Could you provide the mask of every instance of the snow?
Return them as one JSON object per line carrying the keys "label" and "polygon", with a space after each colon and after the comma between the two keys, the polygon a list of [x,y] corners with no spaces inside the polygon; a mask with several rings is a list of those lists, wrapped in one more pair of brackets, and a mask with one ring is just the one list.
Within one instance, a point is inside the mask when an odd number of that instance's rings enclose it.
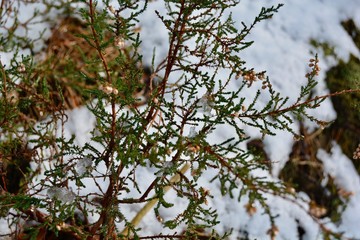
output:
{"label": "snow", "polygon": [[325,172],[326,172],[335,179],[335,183],[339,188],[351,193],[352,193],[346,208],[342,215],[341,222],[339,226],[339,230],[345,232],[348,237],[352,237],[359,238],[360,234],[359,224],[360,220],[360,203],[360,180],[359,175],[353,165],[350,159],[347,158],[342,152],[341,147],[334,142],[330,153],[325,152],[327,151],[321,150],[318,153],[318,157],[323,163]]}
{"label": "snow", "polygon": [[[360,5],[358,0],[333,0],[329,1],[317,0],[305,0],[301,1],[289,0],[272,19],[261,23],[256,26],[247,41],[256,41],[252,46],[241,53],[241,57],[247,62],[247,66],[255,66],[257,71],[266,71],[275,89],[294,101],[300,90],[300,86],[306,82],[305,74],[309,70],[307,66],[308,60],[314,56],[310,52],[319,51],[310,46],[310,39],[315,39],[321,42],[326,42],[335,47],[336,55],[345,60],[352,54],[359,57],[360,53],[346,32],[340,25],[340,21],[351,17],[360,27]],[[240,202],[227,196],[222,196],[219,190],[207,181],[214,175],[210,170],[198,184],[210,190],[213,197],[209,199],[209,206],[218,209],[220,224],[214,228],[222,233],[233,228],[231,239],[241,236],[246,229],[249,239],[269,239],[267,232],[271,226],[268,217],[261,212],[261,207],[254,203],[258,211],[251,217],[243,206],[249,201],[244,197]],[[338,225],[327,225],[333,229],[345,232],[347,237],[360,238],[360,229],[358,225],[360,218],[360,185],[359,176],[350,160],[342,153],[340,147],[334,143],[330,154],[321,149],[317,155],[323,162],[325,171],[333,177],[337,186],[353,193]],[[274,196],[269,195],[267,201],[274,213],[280,216],[275,220],[280,232],[277,239],[295,239],[299,237],[297,231],[298,224],[305,229],[304,239],[318,239],[320,230],[318,225],[306,213],[308,206],[301,201],[290,201]],[[143,54],[144,63],[150,65],[154,48],[156,52],[155,66],[167,55],[167,49],[168,35],[160,20],[154,15],[154,10],[165,11],[161,0],[150,3],[147,9],[140,17],[142,43],[141,50]],[[278,131],[276,136],[266,136],[264,140],[266,152],[274,163],[272,173],[263,173],[270,179],[276,180],[279,173],[288,158],[293,142],[293,137],[290,133]],[[88,142],[91,136],[90,131],[95,123],[95,119],[86,107],[82,107],[69,112],[68,119],[65,125],[65,136],[70,137],[75,134],[77,143],[81,146]],[[239,27],[241,21],[250,24],[263,6],[275,5],[282,2],[277,0],[265,1],[242,0],[238,6],[233,9],[233,17]],[[333,66],[336,62],[333,58],[325,57],[323,53],[319,52],[320,65],[322,70],[318,78],[319,82],[316,88],[317,94],[328,94],[324,80],[326,70]],[[143,220],[141,226],[143,234],[155,234],[162,231],[161,223],[157,221],[154,213],[150,212]],[[178,211],[186,206],[187,202],[178,198],[171,190],[166,196],[167,200],[174,202],[177,208],[170,211],[159,212],[165,220],[175,216]],[[316,117],[328,121],[335,119],[336,115],[331,104],[330,100],[326,100],[319,109],[314,112]],[[141,190],[145,189],[148,183],[153,181],[155,173],[142,167],[137,174]],[[87,187],[81,194],[85,194],[99,191],[95,185],[93,179],[89,178],[82,181]],[[143,205],[130,205],[124,212],[130,220]],[[83,174],[89,167],[89,162],[84,158],[77,166]],[[252,137],[261,137],[260,133],[251,128],[245,127],[246,134]],[[215,133],[214,138],[221,139],[232,132],[227,129]],[[1,62],[8,65],[11,55],[1,53]],[[38,24],[29,35],[36,33],[45,28],[43,24]],[[4,228],[7,224],[2,219],[0,233],[7,232]],[[195,129],[190,129],[190,136],[196,134]],[[245,94],[250,100],[253,93],[249,92]],[[102,183],[103,192],[107,185],[106,181]],[[21,13],[29,13],[29,9],[24,9]],[[310,127],[316,127],[311,123],[305,123]],[[299,124],[295,123],[293,127],[297,129]],[[65,193],[55,191],[59,196]],[[306,199],[303,193],[298,194]],[[143,223],[154,223],[150,226]],[[259,99],[265,103],[267,99]],[[24,14],[23,18],[31,16]],[[204,108],[208,106],[204,103]]]}

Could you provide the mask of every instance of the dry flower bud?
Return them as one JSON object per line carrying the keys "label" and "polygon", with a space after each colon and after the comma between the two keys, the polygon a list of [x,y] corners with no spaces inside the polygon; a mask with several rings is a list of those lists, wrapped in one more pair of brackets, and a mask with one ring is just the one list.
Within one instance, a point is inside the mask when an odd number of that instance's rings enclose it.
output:
{"label": "dry flower bud", "polygon": [[313,68],[312,72],[310,73],[308,73],[304,76],[307,78],[308,78],[315,75],[316,76],[318,76],[321,69],[320,68],[318,65],[319,60],[317,59],[310,59],[309,62],[311,62],[307,65],[312,68]]}
{"label": "dry flower bud", "polygon": [[162,223],[163,223],[164,220],[163,219],[161,216],[157,215],[156,217],[159,222]]}
{"label": "dry flower bud", "polygon": [[17,69],[19,73],[23,73],[26,72],[26,68],[24,64],[22,63],[20,63],[18,67],[17,68]]}
{"label": "dry flower bud", "polygon": [[31,205],[30,207],[30,211],[33,213],[35,213],[35,209],[36,210],[34,205]]}
{"label": "dry flower bud", "polygon": [[264,80],[265,79],[265,75],[264,72],[258,74],[258,79],[260,80]]}
{"label": "dry flower bud", "polygon": [[14,103],[13,104],[17,102],[19,100],[19,96],[18,92],[14,90],[15,91],[10,91],[6,96],[8,101],[9,99],[10,103]]}
{"label": "dry flower bud", "polygon": [[353,154],[353,159],[356,159],[354,160],[359,159],[360,159],[360,143]]}
{"label": "dry flower bud", "polygon": [[237,73],[235,77],[236,80],[240,78],[242,76],[243,72],[241,71],[237,72]]}
{"label": "dry flower bud", "polygon": [[66,223],[62,222],[61,223],[56,225],[56,229],[59,231],[60,231],[64,228],[66,227]]}
{"label": "dry flower bud", "polygon": [[210,190],[203,187],[200,187],[201,198],[203,199],[205,205],[208,205],[208,201],[206,197],[210,194]]}
{"label": "dry flower bud", "polygon": [[271,239],[276,239],[274,238],[278,235],[279,231],[278,227],[275,225],[273,225],[267,232],[267,234],[271,236]]}
{"label": "dry flower bud", "polygon": [[202,187],[201,188],[201,189],[204,193],[204,195],[209,195],[210,194],[210,190],[206,188]]}
{"label": "dry flower bud", "polygon": [[348,199],[349,197],[354,195],[354,192],[345,190],[346,189],[339,189],[338,193],[340,196],[345,198]]}
{"label": "dry flower bud", "polygon": [[115,46],[121,49],[125,48],[125,42],[124,38],[123,38],[119,36],[116,36],[114,42]]}
{"label": "dry flower bud", "polygon": [[107,85],[101,85],[99,86],[99,90],[100,90],[107,94],[113,94],[117,95],[118,94],[118,90],[117,89]]}
{"label": "dry flower bud", "polygon": [[248,203],[244,205],[245,208],[247,213],[248,213],[249,216],[253,216],[257,211],[256,207],[254,207],[252,203]]}
{"label": "dry flower bud", "polygon": [[114,7],[113,6],[109,6],[109,10],[112,14],[116,14],[116,11]]}
{"label": "dry flower bud", "polygon": [[198,145],[192,145],[192,144],[188,146],[188,150],[191,152],[196,153],[200,150],[200,146]]}
{"label": "dry flower bud", "polygon": [[296,192],[296,190],[292,187],[288,187],[286,188],[286,192],[287,192],[291,194],[295,194]]}
{"label": "dry flower bud", "polygon": [[326,208],[322,206],[318,206],[314,201],[310,202],[310,208],[309,210],[310,214],[318,218],[322,217],[327,214],[327,210]]}

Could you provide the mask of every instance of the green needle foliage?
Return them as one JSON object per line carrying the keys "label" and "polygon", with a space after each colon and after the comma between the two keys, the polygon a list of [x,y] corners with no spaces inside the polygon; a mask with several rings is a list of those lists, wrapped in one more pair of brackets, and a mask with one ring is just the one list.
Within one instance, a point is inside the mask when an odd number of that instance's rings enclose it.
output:
{"label": "green needle foliage", "polygon": [[[289,199],[293,196],[282,183],[257,176],[253,171],[267,168],[260,159],[238,146],[248,139],[244,131],[244,125],[255,127],[264,135],[273,135],[279,129],[293,133],[295,138],[300,138],[290,126],[297,119],[310,119],[323,127],[325,123],[308,114],[308,110],[317,108],[327,96],[308,98],[316,84],[316,76],[319,70],[317,56],[310,61],[311,72],[307,75],[308,83],[302,87],[297,100],[293,102],[275,90],[265,72],[257,72],[252,68],[247,68],[239,53],[253,44],[247,37],[256,24],[272,17],[283,5],[263,8],[250,26],[243,23],[240,30],[227,12],[240,3],[233,0],[209,1],[164,1],[167,12],[154,12],[169,32],[168,55],[161,61],[147,69],[142,63],[139,17],[147,8],[149,1],[118,1],[117,9],[107,0],[101,2],[86,0],[80,1],[41,1],[45,10],[35,12],[35,16],[25,23],[19,23],[19,12],[4,1],[4,6],[1,10],[1,26],[3,34],[0,40],[2,52],[13,52],[14,56],[8,66],[1,62],[0,101],[0,156],[3,167],[1,183],[1,214],[8,219],[12,231],[9,235],[30,239],[196,239],[205,233],[214,239],[226,238],[229,233],[222,235],[211,230],[219,221],[216,209],[207,206],[212,193],[198,182],[209,169],[215,172],[212,182],[214,188],[219,187],[222,194],[240,199],[244,196],[250,198],[246,208],[250,215],[256,211],[253,203],[260,203],[271,224],[268,234],[274,239],[278,231],[275,217],[267,203],[266,195],[271,194]],[[44,38],[42,33],[36,38],[16,35],[16,29],[23,25],[28,30],[39,16],[51,23],[49,16],[53,12],[72,20],[80,29],[72,40],[64,33],[65,54],[61,55],[59,47],[47,48],[55,53],[42,62],[36,58],[40,51],[34,47]],[[165,235],[161,232],[153,236],[144,236],[136,224],[125,214],[130,205],[153,202],[156,216],[164,228],[174,229],[173,234]],[[79,98],[81,103],[86,105],[94,121],[86,124],[91,128],[88,141],[82,144],[76,136],[66,133],[65,125],[68,120],[69,108],[77,107],[68,99]],[[161,212],[175,209],[177,204],[166,199],[166,191],[173,190],[178,198],[182,198],[188,205],[173,219],[162,219]],[[27,167],[16,168],[21,179],[15,192],[8,188],[7,166],[19,166],[19,158],[28,163]],[[154,173],[152,182],[144,187],[139,174],[145,168]],[[232,133],[225,140],[215,137],[222,128]],[[256,93],[251,101],[242,96],[245,90]],[[267,105],[259,104],[259,98],[268,98]],[[20,50],[31,50],[29,55],[20,55]],[[177,232],[182,225],[183,233]],[[239,87],[233,88],[235,80]],[[76,61],[72,56],[77,51]],[[190,175],[185,166],[190,167]]]}

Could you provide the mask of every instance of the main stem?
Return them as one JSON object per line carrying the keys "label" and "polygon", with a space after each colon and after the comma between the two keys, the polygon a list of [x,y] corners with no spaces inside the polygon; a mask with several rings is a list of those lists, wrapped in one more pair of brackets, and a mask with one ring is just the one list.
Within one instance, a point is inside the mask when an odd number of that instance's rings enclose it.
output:
{"label": "main stem", "polygon": [[[102,209],[100,216],[98,220],[92,227],[90,232],[92,236],[97,233],[99,228],[105,224],[106,226],[106,230],[100,234],[100,239],[112,239],[116,236],[115,231],[115,227],[114,218],[111,213],[111,210],[113,206],[113,199],[118,193],[114,192],[117,179],[118,179],[115,174],[111,174],[109,178],[109,185],[107,190],[101,203]],[[113,158],[113,153],[115,146],[116,117],[116,103],[115,96],[111,96],[111,120],[110,141],[107,148],[103,159],[108,169],[107,170],[111,173],[112,164]],[[89,0],[89,6],[90,24],[96,49],[101,60],[106,74],[106,80],[108,84],[112,83],[110,72],[105,58],[102,51],[98,37],[98,35],[94,27],[95,23],[95,14],[93,1]]]}

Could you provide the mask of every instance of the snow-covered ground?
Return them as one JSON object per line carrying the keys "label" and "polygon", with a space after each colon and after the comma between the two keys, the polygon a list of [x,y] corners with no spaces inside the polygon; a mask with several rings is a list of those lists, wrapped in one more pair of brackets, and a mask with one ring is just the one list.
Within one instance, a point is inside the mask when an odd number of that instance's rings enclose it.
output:
{"label": "snow-covered ground", "polygon": [[[352,54],[359,57],[360,53],[349,36],[341,26],[340,21],[352,18],[360,27],[360,0],[311,0],[265,1],[241,0],[239,5],[233,9],[233,18],[241,29],[241,21],[250,24],[260,11],[262,6],[276,5],[283,2],[285,4],[273,18],[257,25],[247,40],[255,40],[252,46],[241,53],[241,57],[246,61],[248,66],[254,67],[259,71],[266,70],[269,77],[276,89],[281,91],[282,95],[295,98],[301,87],[306,81],[305,75],[308,70],[308,60],[314,56],[309,53],[317,51],[310,44],[310,39],[315,39],[321,42],[326,42],[335,47],[336,55],[345,60]],[[360,239],[360,185],[359,176],[352,163],[341,151],[340,147],[334,142],[332,152],[319,151],[318,156],[324,163],[324,170],[335,178],[335,183],[344,189],[354,193],[350,198],[349,204],[342,216],[341,222],[337,225],[326,225],[332,229],[345,232],[347,237]],[[231,239],[241,236],[241,231],[247,231],[249,239],[269,239],[267,232],[270,227],[269,218],[260,211],[251,216],[247,214],[244,205],[248,202],[245,198],[240,202],[227,196],[222,196],[208,181],[211,177],[211,171],[208,176],[201,180],[200,184],[210,189],[213,197],[208,204],[218,210],[220,223],[215,229],[222,232],[233,229]],[[305,205],[301,207],[278,197],[268,195],[268,202],[274,213],[279,215],[275,222],[280,231],[277,239],[298,239],[297,227],[301,226],[305,231],[304,239],[321,239],[319,226],[304,212],[309,207]],[[159,62],[166,56],[167,50],[168,34],[160,21],[156,16],[153,10],[164,11],[163,3],[159,0],[150,3],[147,9],[140,18],[141,34],[143,42],[141,49],[144,56],[144,62],[150,64],[155,46],[157,51],[155,62]],[[288,158],[293,142],[293,136],[286,132],[280,132],[274,137],[265,136],[265,148],[270,158],[274,163],[272,173],[261,173],[275,179]],[[75,134],[80,145],[84,144],[90,137],[88,132],[91,125],[85,126],[83,122],[92,122],[93,118],[85,107],[69,112],[69,119],[66,125],[66,132]],[[320,66],[322,70],[318,77],[319,83],[316,88],[317,94],[328,94],[324,80],[326,70],[336,63],[335,59],[324,57],[323,53],[319,51]],[[144,234],[155,234],[162,231],[162,226],[156,219],[154,213],[149,212],[140,225]],[[313,114],[319,118],[325,120],[333,120],[336,116],[329,99]],[[139,173],[140,186],[145,185],[153,180],[154,173],[142,168]],[[176,198],[175,194],[169,192],[167,198],[174,202],[178,209],[184,208],[185,204]],[[139,210],[140,206],[131,206],[125,211],[129,220]],[[249,128],[246,133],[254,137],[259,137],[260,133]],[[1,53],[1,62],[6,63],[10,56]],[[171,214],[167,212],[161,213],[164,218],[172,216],[177,213],[172,210]],[[312,123],[307,123],[309,127],[313,127]],[[305,194],[299,193],[305,199]]]}

